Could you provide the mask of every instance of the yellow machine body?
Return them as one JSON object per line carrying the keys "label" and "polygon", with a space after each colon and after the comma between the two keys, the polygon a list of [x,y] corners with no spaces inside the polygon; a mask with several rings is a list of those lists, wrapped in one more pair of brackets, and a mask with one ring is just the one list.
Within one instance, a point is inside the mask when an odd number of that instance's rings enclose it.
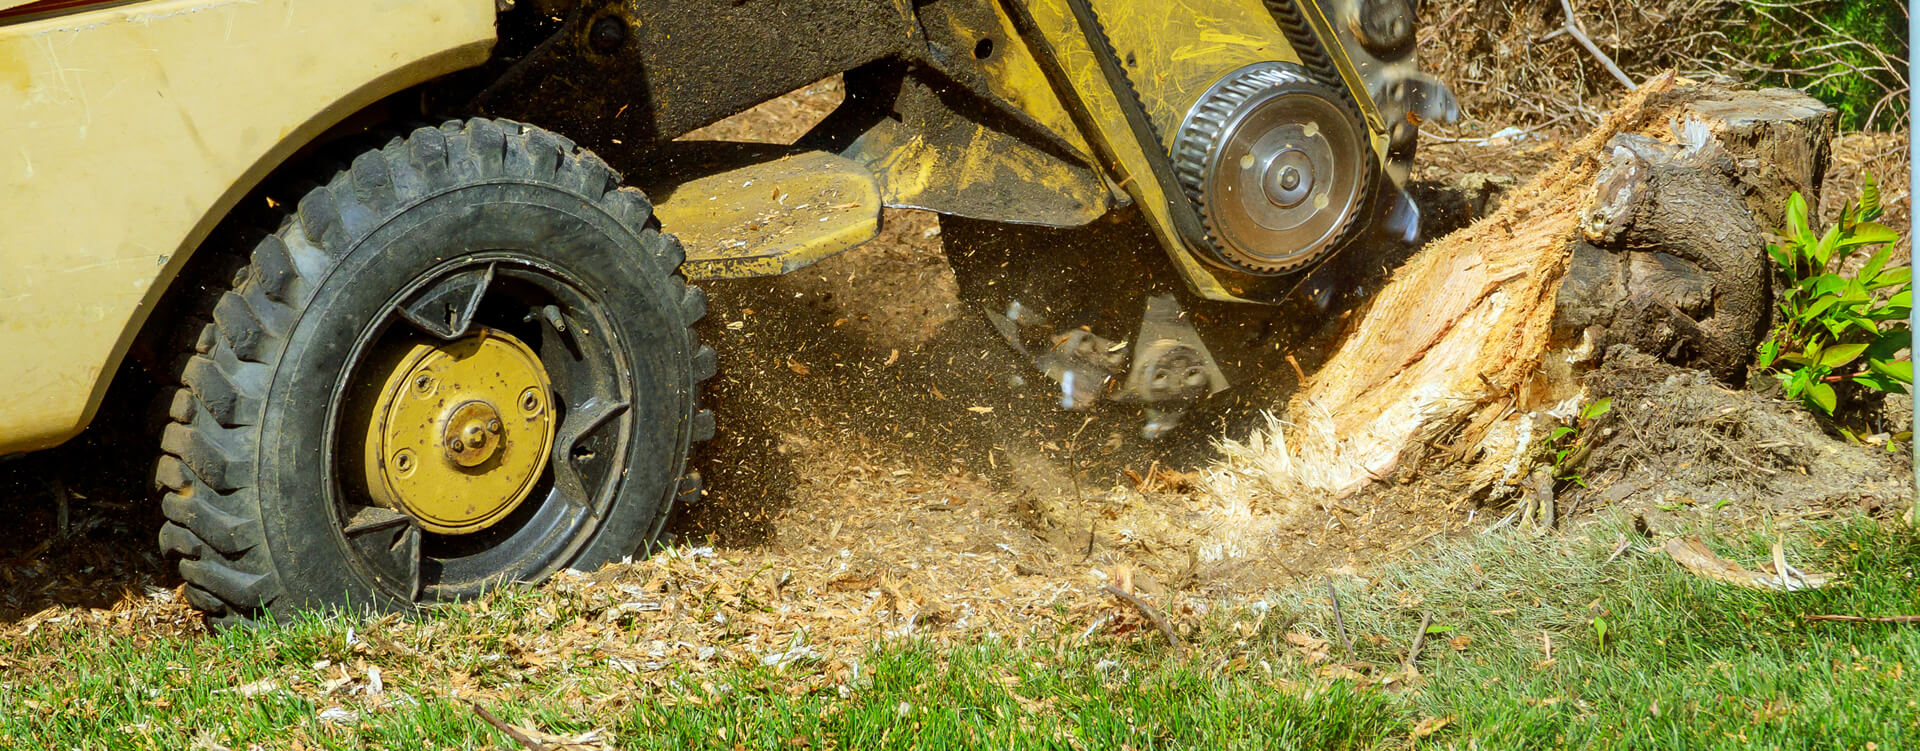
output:
{"label": "yellow machine body", "polygon": [[[1084,0],[1098,11],[1101,29],[1084,26],[1070,0],[952,0],[883,4],[820,0],[788,8],[723,2],[520,0],[519,18],[558,19],[577,8],[603,17],[549,31],[556,76],[608,75],[596,91],[508,69],[524,88],[502,94],[487,83],[469,112],[525,118],[608,152],[630,128],[662,142],[792,87],[777,64],[799,54],[754,37],[794,32],[742,22],[730,48],[706,51],[682,38],[691,30],[725,27],[725,14],[842,13],[851,51],[806,69],[849,76],[891,60],[910,73],[934,68],[942,83],[922,84],[921,111],[862,121],[847,141],[801,145],[753,164],[657,180],[647,165],[618,165],[651,194],[666,230],[683,234],[691,280],[783,274],[876,236],[883,206],[923,208],[977,218],[1055,226],[1086,225],[1118,207],[1135,205],[1193,290],[1213,300],[1245,300],[1244,280],[1206,260],[1173,216],[1187,198],[1153,175],[1197,100],[1221,77],[1253,64],[1302,60],[1263,0]],[[156,0],[112,2],[0,0],[0,350],[15,354],[9,399],[0,400],[0,455],[53,446],[77,434],[97,412],[108,383],[190,255],[241,200],[312,141],[371,105],[462,70],[524,67],[493,55],[507,28],[501,0]],[[1364,78],[1370,64],[1349,58],[1355,0],[1297,0],[1365,120],[1373,157],[1384,164],[1398,116],[1382,109]],[[776,62],[734,65],[743,77],[728,103],[725,83],[623,94],[622,86],[649,85],[643,73],[692,76],[662,60],[720,66],[751,51]],[[1131,91],[1114,87],[1090,38],[1101,34],[1124,62]],[[1127,117],[1136,95],[1160,142],[1144,141]],[[955,82],[969,85],[981,112],[947,108]],[[598,30],[609,19],[623,24],[617,49],[598,50]],[[635,112],[651,109],[652,123],[634,123]]]}
{"label": "yellow machine body", "polygon": [[[484,61],[494,41],[495,0],[160,0],[44,17],[8,18],[0,26],[0,265],[0,350],[10,353],[9,398],[0,401],[0,454],[51,446],[75,435],[97,410],[110,376],[173,276],[229,209],[284,159],[335,123],[393,92]],[[0,11],[27,3],[0,0]]]}

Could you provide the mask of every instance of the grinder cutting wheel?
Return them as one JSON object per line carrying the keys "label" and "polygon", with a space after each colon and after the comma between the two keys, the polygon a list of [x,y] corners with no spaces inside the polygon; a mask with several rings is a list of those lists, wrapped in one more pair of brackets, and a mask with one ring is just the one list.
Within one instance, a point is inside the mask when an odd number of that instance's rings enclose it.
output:
{"label": "grinder cutting wheel", "polygon": [[[167,521],[156,537],[178,559],[188,602],[229,619],[281,614],[310,605],[405,610],[629,556],[658,536],[673,505],[702,497],[690,454],[717,426],[697,397],[718,366],[696,330],[706,299],[686,282],[782,275],[877,236],[885,207],[918,208],[987,225],[1056,228],[1046,240],[997,248],[946,238],[964,292],[989,303],[1010,342],[1059,383],[1069,409],[1119,401],[1143,406],[1153,436],[1227,381],[1188,313],[1192,300],[1274,304],[1382,216],[1391,235],[1417,227],[1403,189],[1419,122],[1453,116],[1452,96],[1416,70],[1410,0],[415,0],[0,0],[0,58],[18,85],[1,87],[0,187],[9,197],[0,248],[0,351],[34,353],[0,368],[21,399],[0,400],[0,456],[48,448],[75,437],[115,394],[157,397],[155,480]],[[834,76],[845,81],[846,100],[796,144],[781,147],[688,140],[690,133],[785,93]],[[1152,265],[1067,238],[1105,227],[1145,227]]]}
{"label": "grinder cutting wheel", "polygon": [[[1457,105],[1445,86],[1418,72],[1413,58],[1415,18],[1408,0],[1268,0],[1263,3],[1178,3],[1205,18],[1195,29],[1263,29],[1285,44],[1186,58],[1179,43],[1158,37],[1171,10],[1152,11],[1124,3],[1065,0],[1103,77],[1116,94],[1108,119],[1118,119],[1143,148],[1141,166],[1128,177],[1153,181],[1136,189],[1145,220],[1169,248],[1173,266],[1198,298],[1273,303],[1293,292],[1316,266],[1372,230],[1404,242],[1417,236],[1419,214],[1404,190],[1420,122],[1457,119]],[[1129,368],[1105,355],[1063,368],[1076,347],[1035,347],[1035,340],[1060,342],[1094,318],[1112,319],[1114,280],[1137,270],[1096,266],[1089,275],[1060,276],[1059,258],[1007,246],[1005,235],[973,231],[960,221],[948,245],[984,241],[951,253],[963,293],[976,297],[1015,349],[1042,351],[1035,364],[1059,382],[1061,373],[1080,373],[1063,387],[1063,404],[1082,409],[1097,402],[1084,374],[1119,368],[1097,391],[1113,401],[1148,403],[1146,436],[1160,435],[1198,397],[1224,389],[1227,380],[1172,296],[1150,300]],[[1141,373],[1185,368],[1197,362],[1207,387],[1172,393],[1140,378]],[[1155,309],[1177,324],[1177,341],[1148,337]]]}

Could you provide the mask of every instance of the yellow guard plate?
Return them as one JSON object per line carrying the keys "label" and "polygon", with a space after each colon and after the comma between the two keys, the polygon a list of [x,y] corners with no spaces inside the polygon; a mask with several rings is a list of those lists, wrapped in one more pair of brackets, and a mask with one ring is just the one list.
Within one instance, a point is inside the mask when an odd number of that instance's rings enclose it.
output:
{"label": "yellow guard plate", "polygon": [[824,152],[804,152],[684,182],[664,193],[655,192],[657,214],[664,230],[677,236],[687,253],[682,271],[691,280],[745,278],[785,274],[869,240],[878,233],[882,197],[873,174],[847,158]]}

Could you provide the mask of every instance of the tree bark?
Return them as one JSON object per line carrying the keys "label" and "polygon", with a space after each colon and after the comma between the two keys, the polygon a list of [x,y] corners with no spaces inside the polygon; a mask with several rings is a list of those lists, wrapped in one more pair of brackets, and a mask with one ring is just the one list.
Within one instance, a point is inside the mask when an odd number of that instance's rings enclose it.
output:
{"label": "tree bark", "polygon": [[1835,118],[1832,111],[1800,92],[1678,84],[1666,76],[1642,85],[1595,131],[1572,145],[1563,159],[1510,197],[1495,214],[1429,244],[1401,268],[1338,345],[1335,354],[1290,401],[1282,428],[1262,443],[1286,476],[1274,479],[1283,487],[1347,496],[1374,482],[1445,472],[1455,488],[1507,492],[1526,482],[1544,413],[1561,414],[1578,408],[1580,372],[1597,364],[1610,345],[1625,344],[1730,381],[1742,379],[1771,310],[1764,232],[1780,224],[1780,208],[1794,190],[1816,199]]}

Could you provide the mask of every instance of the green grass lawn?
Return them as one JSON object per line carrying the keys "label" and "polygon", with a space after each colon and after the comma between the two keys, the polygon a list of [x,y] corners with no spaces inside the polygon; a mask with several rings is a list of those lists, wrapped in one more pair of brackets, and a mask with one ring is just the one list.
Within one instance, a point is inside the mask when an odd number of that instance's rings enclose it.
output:
{"label": "green grass lawn", "polygon": [[[378,622],[336,616],[176,640],[50,629],[14,638],[0,650],[0,748],[516,748],[461,697],[474,697],[506,721],[568,735],[601,728],[617,748],[1405,748],[1920,748],[1920,626],[1807,622],[1807,614],[1920,614],[1920,533],[1865,521],[1788,533],[1789,558],[1802,568],[1841,571],[1846,580],[1826,590],[1787,594],[1750,592],[1695,578],[1661,555],[1631,552],[1607,564],[1615,529],[1565,537],[1491,536],[1430,548],[1362,580],[1341,578],[1339,588],[1352,655],[1341,646],[1324,585],[1221,607],[1187,626],[1192,647],[1178,656],[1152,631],[1083,639],[1067,613],[1031,632],[884,644],[855,661],[809,659],[700,673],[672,666],[639,672],[589,660],[525,673],[495,669],[500,654],[544,636],[493,633],[505,613],[543,612],[542,594],[523,592],[449,610],[415,642],[372,651],[347,644],[346,631],[378,631]],[[368,666],[393,676],[381,695],[319,691],[344,666],[364,691]],[[1723,556],[1750,563],[1766,558],[1770,538],[1710,539]],[[1400,666],[1425,615],[1432,618],[1414,676]],[[437,679],[425,666],[453,666],[463,682]]]}

